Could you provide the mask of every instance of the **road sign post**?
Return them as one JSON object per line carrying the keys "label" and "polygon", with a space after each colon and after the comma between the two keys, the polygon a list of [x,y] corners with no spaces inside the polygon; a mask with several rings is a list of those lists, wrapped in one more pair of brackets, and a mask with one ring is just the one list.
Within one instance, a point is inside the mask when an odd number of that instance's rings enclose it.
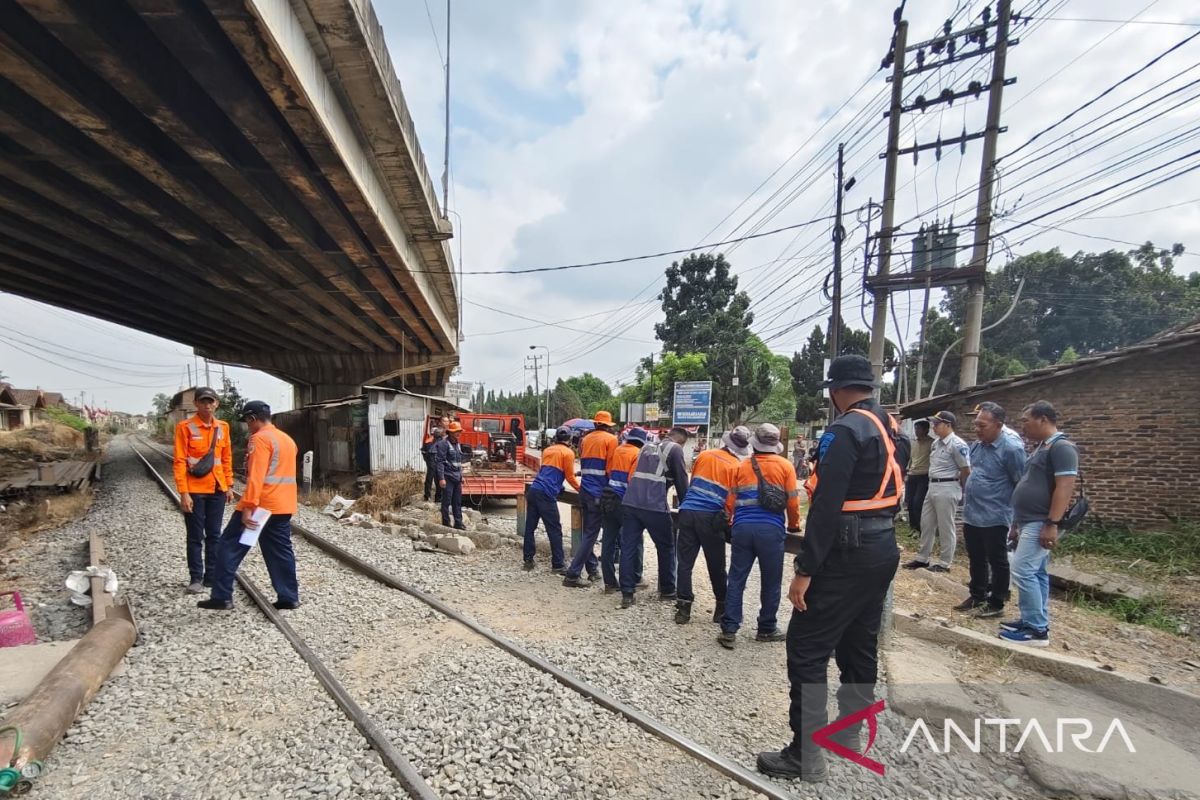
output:
{"label": "road sign post", "polygon": [[694,381],[692,382],[679,382],[674,385],[673,406],[673,424],[690,426],[701,425],[708,426],[711,422],[710,416],[711,412],[712,381]]}

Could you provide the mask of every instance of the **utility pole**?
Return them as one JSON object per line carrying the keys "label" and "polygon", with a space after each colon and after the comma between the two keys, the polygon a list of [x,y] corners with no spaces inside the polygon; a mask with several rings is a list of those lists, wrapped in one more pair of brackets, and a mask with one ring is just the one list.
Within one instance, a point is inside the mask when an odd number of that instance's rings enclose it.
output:
{"label": "utility pole", "polygon": [[211,376],[209,360],[205,357],[205,372],[206,378],[205,385],[211,387]]}
{"label": "utility pole", "polygon": [[734,412],[733,419],[729,421],[732,425],[740,419],[740,386],[739,369],[740,351],[735,349],[734,356],[734,366],[732,382],[735,392]]}
{"label": "utility pole", "polygon": [[[906,19],[897,21],[892,51],[893,65],[892,84],[887,145],[885,156],[884,192],[878,253],[879,257],[878,277],[885,278],[889,275],[894,228],[895,200],[900,131],[906,56],[908,25]],[[874,291],[874,303],[869,355],[876,381],[882,382],[886,335],[888,299],[889,294],[886,288],[880,287]]]}
{"label": "utility pole", "polygon": [[[539,362],[542,356],[538,355],[526,356],[526,363],[532,361],[532,367],[526,367],[533,370],[535,381],[535,401],[537,410],[539,429],[544,431],[546,426],[543,424],[542,397],[540,386],[540,367]],[[547,409],[545,418],[548,418],[548,409]]]}
{"label": "utility pole", "polygon": [[844,238],[844,230],[842,223],[844,184],[843,172],[844,166],[844,145],[839,143],[838,148],[836,177],[837,181],[835,221],[832,237],[834,246],[833,257],[833,286],[832,309],[829,338],[830,360],[837,358],[840,353],[840,340],[842,293],[842,245]]}
{"label": "utility pole", "polygon": [[449,151],[450,145],[450,41],[451,7],[450,0],[446,0],[446,58],[444,71],[445,87],[444,93],[445,109],[444,160],[444,169],[442,178],[443,198],[443,218],[448,216]]}
{"label": "utility pole", "polygon": [[192,369],[191,365],[187,365],[187,372],[188,388],[194,385],[192,381]]}
{"label": "utility pole", "polygon": [[[971,266],[986,270],[990,236],[997,142],[1000,126],[1003,87],[1006,83],[1005,70],[1011,12],[1011,0],[999,0],[997,36],[993,59],[975,224]],[[965,322],[963,352],[960,371],[959,390],[976,385],[981,342],[985,279],[981,276],[972,280],[968,285],[967,313]]]}

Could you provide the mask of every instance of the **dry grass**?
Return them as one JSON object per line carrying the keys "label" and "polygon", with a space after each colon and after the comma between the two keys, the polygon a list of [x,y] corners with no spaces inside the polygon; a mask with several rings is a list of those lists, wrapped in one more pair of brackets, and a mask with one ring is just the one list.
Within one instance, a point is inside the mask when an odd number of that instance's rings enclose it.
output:
{"label": "dry grass", "polygon": [[424,486],[424,473],[415,471],[399,471],[379,474],[374,477],[366,494],[355,501],[352,511],[376,515],[380,512],[397,509],[410,503],[422,494]]}
{"label": "dry grass", "polygon": [[0,431],[0,453],[20,457],[30,457],[39,458],[48,455],[51,448],[27,430],[17,431]]}
{"label": "dry grass", "polygon": [[93,496],[90,490],[15,502],[8,505],[6,513],[0,514],[0,547],[4,547],[12,536],[27,536],[45,530],[58,527],[83,516],[90,506]]}
{"label": "dry grass", "polygon": [[304,502],[308,505],[315,508],[322,509],[330,502],[337,493],[334,488],[322,486],[323,487],[314,487],[309,493]]}

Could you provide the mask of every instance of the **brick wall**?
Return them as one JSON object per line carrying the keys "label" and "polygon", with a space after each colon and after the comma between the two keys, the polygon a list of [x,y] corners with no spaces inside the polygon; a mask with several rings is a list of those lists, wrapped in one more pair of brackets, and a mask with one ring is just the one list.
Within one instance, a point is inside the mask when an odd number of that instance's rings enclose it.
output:
{"label": "brick wall", "polygon": [[995,401],[1006,409],[1010,426],[1020,432],[1019,417],[1023,407],[1037,400],[1049,400],[1059,412],[1059,427],[1078,445],[1085,486],[1092,510],[1088,518],[1145,529],[1160,528],[1167,522],[1165,515],[1199,519],[1200,477],[1200,342],[1185,347],[1139,354],[1129,359],[1048,379],[1025,386],[1003,387],[951,399],[948,409],[958,415],[960,437],[973,440],[973,418],[966,413],[983,400]]}

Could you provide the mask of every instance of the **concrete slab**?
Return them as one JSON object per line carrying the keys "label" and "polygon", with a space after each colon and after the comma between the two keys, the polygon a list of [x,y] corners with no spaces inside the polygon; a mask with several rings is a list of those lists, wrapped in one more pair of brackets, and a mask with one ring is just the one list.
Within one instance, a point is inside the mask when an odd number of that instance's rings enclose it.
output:
{"label": "concrete slab", "polygon": [[888,706],[910,718],[923,718],[930,727],[942,727],[944,719],[951,719],[969,727],[979,714],[978,709],[961,687],[946,663],[948,656],[946,651],[906,637],[896,637],[888,650],[883,651],[888,677]]}
{"label": "concrete slab", "polygon": [[[1061,684],[1054,693],[1004,694],[1002,701],[1007,717],[1019,720],[1024,731],[1034,719],[1045,733],[1052,753],[1035,733],[1029,737],[1019,753],[1032,779],[1047,789],[1109,800],[1142,800],[1153,797],[1200,797],[1200,759],[1178,745],[1170,730],[1158,725],[1153,732],[1102,698],[1062,689]],[[1087,720],[1092,729],[1090,736],[1073,741],[1072,734],[1087,732],[1082,720]],[[1135,752],[1113,726],[1114,719],[1118,720]],[[1111,729],[1112,734],[1099,753],[1100,743]],[[1064,731],[1060,741],[1058,729],[1061,723]],[[1015,748],[1017,742],[1010,740],[1008,747]]]}
{"label": "concrete slab", "polygon": [[1145,677],[1104,669],[1097,663],[1071,656],[1009,644],[996,637],[945,623],[937,624],[921,618],[912,612],[897,607],[891,614],[896,631],[936,644],[951,645],[965,650],[1002,656],[1009,664],[1044,674],[1066,682],[1087,687],[1088,691],[1120,702],[1132,704],[1167,719],[1194,724],[1200,717],[1200,696],[1172,687],[1152,683]]}
{"label": "concrete slab", "polygon": [[[21,702],[70,650],[79,640],[73,639],[20,646],[0,648],[0,708]],[[124,661],[112,672],[113,677],[124,673]]]}
{"label": "concrete slab", "polygon": [[1076,569],[1068,563],[1052,561],[1048,569],[1051,584],[1060,588],[1081,590],[1090,595],[1103,598],[1120,597],[1128,597],[1140,600],[1145,598],[1150,592],[1126,578],[1119,579],[1095,575]]}

